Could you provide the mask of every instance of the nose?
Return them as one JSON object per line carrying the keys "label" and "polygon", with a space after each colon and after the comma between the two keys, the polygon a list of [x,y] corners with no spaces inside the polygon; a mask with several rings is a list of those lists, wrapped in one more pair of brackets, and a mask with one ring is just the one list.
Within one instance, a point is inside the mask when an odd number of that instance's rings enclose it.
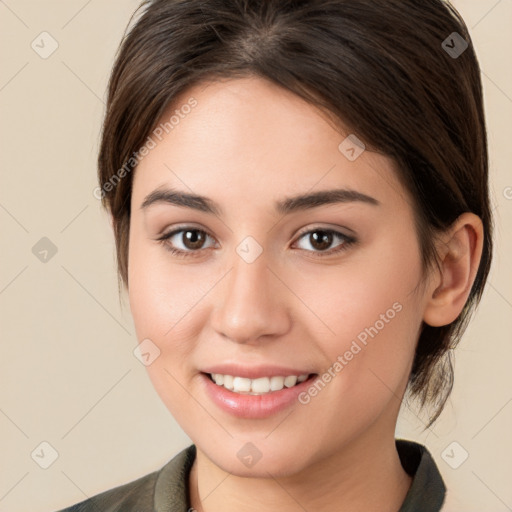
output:
{"label": "nose", "polygon": [[233,264],[228,273],[216,289],[212,297],[215,304],[211,320],[213,329],[222,336],[237,343],[248,344],[260,344],[265,335],[269,341],[286,333],[291,327],[289,304],[293,295],[276,275],[278,272],[268,266],[269,262],[264,251],[255,261],[247,262],[235,252],[233,259]]}

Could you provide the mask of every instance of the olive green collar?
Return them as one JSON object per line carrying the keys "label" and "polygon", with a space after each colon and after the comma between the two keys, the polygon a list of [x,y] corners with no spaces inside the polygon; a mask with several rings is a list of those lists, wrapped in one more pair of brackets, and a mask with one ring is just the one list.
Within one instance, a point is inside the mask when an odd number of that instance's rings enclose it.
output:
{"label": "olive green collar", "polygon": [[[416,442],[399,439],[395,441],[400,460],[404,469],[413,479],[412,484],[401,507],[398,512],[435,512],[440,510],[445,498],[446,488],[435,462],[426,447]],[[154,512],[167,512],[171,510],[178,512],[187,512],[191,507],[188,492],[188,484],[190,471],[196,456],[196,445],[191,445],[180,452],[158,472],[158,476],[155,484],[154,505]]]}

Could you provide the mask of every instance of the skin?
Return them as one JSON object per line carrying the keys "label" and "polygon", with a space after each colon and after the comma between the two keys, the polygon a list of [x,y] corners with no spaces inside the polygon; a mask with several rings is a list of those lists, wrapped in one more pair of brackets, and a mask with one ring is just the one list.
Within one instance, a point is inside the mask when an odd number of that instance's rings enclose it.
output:
{"label": "skin", "polygon": [[[401,400],[404,394],[422,321],[442,326],[456,319],[465,303],[478,267],[482,246],[482,223],[474,214],[463,214],[438,244],[443,272],[431,274],[422,285],[421,253],[415,231],[411,198],[401,185],[389,157],[367,151],[351,162],[337,148],[349,133],[341,133],[315,107],[264,79],[252,77],[196,85],[174,103],[176,109],[193,96],[199,104],[145,156],[135,172],[132,194],[128,277],[130,306],[139,340],[150,338],[162,352],[147,369],[153,385],[170,412],[198,448],[188,485],[193,507],[198,511],[315,510],[399,510],[412,481],[402,468],[395,446],[394,433]],[[397,301],[403,308],[307,405],[297,403],[266,419],[239,419],[212,404],[200,385],[200,369],[212,363],[230,362],[283,364],[322,374],[349,348],[355,337],[382,317]],[[348,187],[379,200],[379,206],[356,202],[325,205],[283,216],[273,210],[274,201],[294,194]],[[220,205],[224,214],[217,216],[161,202],[141,210],[144,197],[162,185],[209,197]],[[182,231],[167,243],[200,256],[174,257],[157,238],[183,223],[208,232],[202,248],[186,245]],[[357,242],[338,253],[326,257],[306,232],[316,229],[331,229],[355,237]],[[252,236],[264,250],[254,262],[248,264],[235,250],[246,236]],[[254,443],[263,457],[250,469],[237,458],[237,453],[247,442]],[[326,251],[340,247],[344,240],[333,237]]]}

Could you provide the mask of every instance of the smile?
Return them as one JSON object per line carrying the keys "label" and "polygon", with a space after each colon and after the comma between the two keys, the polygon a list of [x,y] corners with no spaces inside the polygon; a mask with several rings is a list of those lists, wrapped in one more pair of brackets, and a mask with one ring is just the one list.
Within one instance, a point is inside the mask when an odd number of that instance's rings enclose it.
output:
{"label": "smile", "polygon": [[267,394],[287,388],[291,388],[304,381],[308,378],[309,374],[282,376],[263,377],[255,379],[252,379],[236,376],[213,373],[209,375],[211,380],[220,386],[235,393],[254,395],[262,395]]}

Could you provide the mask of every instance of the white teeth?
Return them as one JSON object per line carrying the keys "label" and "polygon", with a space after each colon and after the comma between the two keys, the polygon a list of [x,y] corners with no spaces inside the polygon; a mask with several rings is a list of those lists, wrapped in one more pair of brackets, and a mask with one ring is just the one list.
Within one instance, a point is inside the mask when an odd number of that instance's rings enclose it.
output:
{"label": "white teeth", "polygon": [[247,392],[251,391],[251,379],[239,377],[234,377],[233,381],[233,385],[234,391],[239,392]]}
{"label": "white teeth", "polygon": [[290,387],[294,386],[297,382],[297,376],[287,376],[284,380],[284,385],[289,388]]}
{"label": "white teeth", "polygon": [[252,380],[251,385],[251,391],[255,393],[268,393],[270,389],[270,379],[266,377],[256,379]]}
{"label": "white teeth", "polygon": [[[223,385],[226,389],[231,390],[233,390],[233,376],[228,375],[214,374],[214,378],[215,382],[219,385]],[[219,380],[216,379],[221,379],[219,383]]]}
{"label": "white teeth", "polygon": [[291,375],[285,377],[281,376],[263,377],[255,379],[251,379],[229,375],[217,374],[211,374],[213,381],[218,385],[237,393],[258,395],[281,390],[285,387],[289,388],[294,386],[299,383],[303,382],[307,379],[309,374],[305,374],[298,376]]}
{"label": "white teeth", "polygon": [[279,390],[283,389],[284,385],[284,382],[285,378],[280,376],[275,376],[270,378],[270,389],[273,391]]}

